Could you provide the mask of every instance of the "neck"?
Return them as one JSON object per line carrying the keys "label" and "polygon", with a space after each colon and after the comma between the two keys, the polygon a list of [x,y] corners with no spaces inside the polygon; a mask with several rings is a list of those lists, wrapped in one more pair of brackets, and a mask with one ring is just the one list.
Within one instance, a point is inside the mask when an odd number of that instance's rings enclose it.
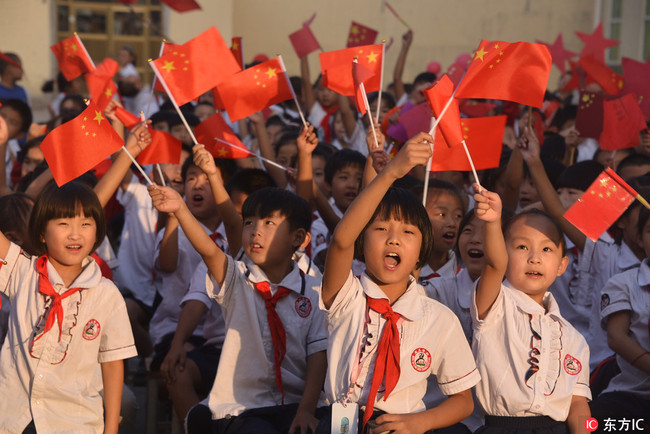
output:
{"label": "neck", "polygon": [[390,284],[386,284],[378,281],[375,277],[370,274],[366,268],[366,272],[371,279],[375,282],[388,298],[391,305],[401,297],[405,293],[408,288],[409,280],[398,282]]}
{"label": "neck", "polygon": [[6,87],[9,88],[13,89],[15,82],[14,80],[9,79],[5,77],[1,77],[0,79],[0,83]]}
{"label": "neck", "polygon": [[275,284],[279,284],[292,270],[293,266],[293,262],[289,257],[289,260],[282,264],[275,264],[263,265],[257,264],[260,268],[265,274],[271,283]]}
{"label": "neck", "polygon": [[433,271],[439,270],[449,259],[449,252],[446,250],[442,252],[438,252],[434,250],[431,254],[427,262],[427,264],[431,267]]}
{"label": "neck", "polygon": [[48,259],[63,281],[63,282],[66,287],[70,287],[72,284],[81,273],[83,269],[81,264],[68,265],[64,265],[54,260],[49,256]]}

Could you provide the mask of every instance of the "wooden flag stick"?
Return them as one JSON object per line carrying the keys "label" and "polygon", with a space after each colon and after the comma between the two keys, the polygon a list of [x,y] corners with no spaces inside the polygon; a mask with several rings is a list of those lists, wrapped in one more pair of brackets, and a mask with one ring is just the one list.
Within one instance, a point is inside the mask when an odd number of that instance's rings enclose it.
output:
{"label": "wooden flag stick", "polygon": [[[358,84],[362,94],[363,102],[365,106],[367,115],[368,115],[370,126],[373,136],[375,144],[374,149],[379,147],[374,124],[367,97],[367,92],[366,94],[364,83]],[[358,59],[355,57],[353,60],[354,63],[358,63]]]}
{"label": "wooden flag stick", "polygon": [[79,37],[76,32],[74,32],[74,36],[79,44],[82,48],[84,51],[87,57],[90,61],[93,67],[93,69],[96,69],[96,66],[93,60],[90,56],[88,52],[83,43]]}
{"label": "wooden flag stick", "polygon": [[[285,171],[289,171],[289,169],[273,161],[261,156],[257,155],[251,153],[252,156],[259,159],[261,161],[270,165],[272,165],[280,169]],[[215,138],[215,140],[221,143],[236,149],[241,150],[241,147],[238,146],[224,140],[217,138]]]}
{"label": "wooden flag stick", "polygon": [[143,176],[146,181],[147,181],[148,185],[153,185],[153,183],[149,177],[147,175],[144,170],[132,155],[126,148],[123,144],[122,149],[122,150],[128,155],[132,162],[137,168]]}
{"label": "wooden flag stick", "polygon": [[[432,142],[431,146],[432,150],[432,154],[427,163],[425,173],[424,187],[423,192],[422,203],[426,208],[426,200],[428,193],[428,188],[431,169],[434,149],[434,145]],[[431,117],[431,126],[432,124],[431,131],[432,131],[431,135],[435,143],[435,127],[436,121],[435,117]]]}
{"label": "wooden flag stick", "polygon": [[380,76],[380,85],[379,87],[377,101],[376,118],[379,123],[379,119],[381,108],[381,102],[383,83],[383,71],[384,67],[385,45],[386,40],[382,40],[382,58],[381,56],[382,62]]}
{"label": "wooden flag stick", "polygon": [[385,4],[395,17],[404,25],[409,29],[411,29],[411,28],[407,22],[400,16],[390,4],[386,1]]}
{"label": "wooden flag stick", "polygon": [[287,72],[281,55],[278,54],[278,59],[280,63],[286,80],[297,108],[300,117],[305,129],[309,128],[305,118],[292,85]]}
{"label": "wooden flag stick", "polygon": [[479,184],[479,194],[481,189],[481,185],[472,159],[467,146],[465,140],[461,142],[463,146],[472,170],[475,181],[478,186]]}

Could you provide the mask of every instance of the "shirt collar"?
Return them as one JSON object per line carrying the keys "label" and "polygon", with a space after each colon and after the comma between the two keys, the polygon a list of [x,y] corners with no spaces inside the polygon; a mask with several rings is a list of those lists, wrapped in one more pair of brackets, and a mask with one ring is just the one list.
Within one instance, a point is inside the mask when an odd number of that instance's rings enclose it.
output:
{"label": "shirt collar", "polygon": [[638,274],[638,283],[640,287],[644,287],[650,284],[650,263],[647,258],[643,260],[640,266]]}
{"label": "shirt collar", "polygon": [[629,246],[622,240],[621,246],[618,257],[616,260],[617,267],[621,270],[626,270],[638,266],[640,262]]}
{"label": "shirt collar", "polygon": [[248,260],[249,261],[245,261],[249,271],[248,279],[253,283],[257,283],[265,281],[269,283],[272,287],[276,287],[280,286],[285,287],[299,294],[301,293],[302,287],[302,277],[299,269],[293,260],[291,264],[292,267],[290,272],[286,275],[284,277],[280,283],[276,284],[270,283],[268,278],[260,267]]}
{"label": "shirt collar", "polygon": [[72,283],[69,287],[66,287],[62,279],[55,268],[49,260],[47,262],[47,271],[50,282],[58,293],[61,289],[65,291],[69,288],[81,288],[86,289],[98,286],[102,278],[100,267],[96,265],[95,261],[92,257],[88,256],[82,260],[82,270],[80,274]]}
{"label": "shirt collar", "polygon": [[467,269],[463,267],[459,273],[455,277],[457,280],[457,298],[460,306],[465,309],[469,309],[471,304],[472,298],[473,293],[474,283],[471,278]]}
{"label": "shirt collar", "polygon": [[[394,312],[398,313],[408,320],[415,321],[422,317],[424,313],[422,304],[419,299],[422,292],[419,291],[417,281],[411,276],[409,276],[409,283],[407,289],[391,306]],[[388,299],[387,295],[383,292],[375,282],[365,272],[360,276],[361,285],[366,296],[377,299]]]}
{"label": "shirt collar", "polygon": [[547,314],[565,323],[566,323],[562,317],[558,305],[550,291],[546,291],[543,300],[544,307],[537,303],[529,296],[523,292],[512,287],[510,283],[506,280],[503,285],[508,287],[513,297],[518,308],[524,312],[531,315],[545,315]]}

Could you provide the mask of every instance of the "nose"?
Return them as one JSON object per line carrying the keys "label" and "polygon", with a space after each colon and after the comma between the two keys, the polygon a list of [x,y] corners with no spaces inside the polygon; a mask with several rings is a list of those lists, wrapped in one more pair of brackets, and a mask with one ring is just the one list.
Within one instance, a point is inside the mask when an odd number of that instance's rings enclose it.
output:
{"label": "nose", "polygon": [[400,240],[398,231],[392,230],[390,230],[388,234],[387,240],[387,244],[393,246],[399,246],[400,244]]}
{"label": "nose", "polygon": [[530,249],[529,251],[528,262],[536,264],[540,262],[540,257],[539,253],[541,253],[536,249]]}

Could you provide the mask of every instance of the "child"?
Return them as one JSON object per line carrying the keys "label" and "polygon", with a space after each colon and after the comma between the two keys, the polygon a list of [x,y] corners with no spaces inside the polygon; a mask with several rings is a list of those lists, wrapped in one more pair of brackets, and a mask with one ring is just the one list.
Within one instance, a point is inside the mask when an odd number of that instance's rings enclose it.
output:
{"label": "child", "polygon": [[[167,188],[149,187],[155,205],[160,212],[173,212],[189,238],[208,266],[207,291],[222,307],[227,329],[216,379],[208,400],[212,418],[211,427],[190,425],[194,411],[200,413],[205,407],[197,406],[188,414],[188,432],[229,432],[305,432],[309,426],[313,431],[317,422],[314,415],[325,374],[327,340],[322,313],[317,307],[319,281],[302,274],[291,258],[294,252],[302,243],[311,222],[310,207],[305,201],[292,193],[281,189],[262,189],[249,196],[242,209],[243,224],[242,245],[246,256],[242,262],[236,261],[217,248],[190,213],[179,195]],[[227,193],[218,193],[226,199]]]}
{"label": "child", "polygon": [[590,415],[587,400],[591,398],[589,387],[589,350],[585,340],[561,315],[553,297],[547,290],[556,278],[564,272],[568,262],[563,234],[558,224],[545,213],[535,210],[522,213],[512,218],[503,234],[501,227],[501,201],[499,197],[475,184],[476,216],[485,222],[484,252],[486,264],[477,283],[471,310],[474,330],[473,349],[482,378],[476,389],[477,398],[486,414],[486,426],[478,431],[523,430],[548,429],[566,432],[567,427],[572,432],[584,431],[584,422]]}
{"label": "child", "polygon": [[22,79],[23,75],[22,63],[20,58],[16,54],[7,52],[5,56],[13,62],[10,62],[4,59],[0,59],[0,99],[18,99],[29,105],[29,98],[25,89],[16,83]]}
{"label": "child", "polygon": [[[596,400],[591,403],[591,412],[600,422],[610,417],[618,421],[625,418],[634,420],[646,418],[650,411],[650,341],[648,324],[650,324],[650,293],[647,288],[650,283],[650,269],[648,259],[650,255],[650,211],[642,209],[639,216],[638,226],[640,243],[644,248],[646,257],[639,268],[628,270],[614,276],[610,279],[602,290],[601,316],[603,325],[606,329],[609,345],[617,354],[616,358],[621,372],[610,381],[609,385]],[[648,421],[644,420],[644,428],[648,431]]]}
{"label": "child", "polygon": [[[29,221],[29,242],[39,257],[23,254],[18,246],[10,242],[0,232],[0,255],[4,260],[0,273],[1,290],[10,298],[12,305],[8,334],[0,355],[0,388],[7,394],[0,402],[0,432],[15,432],[57,431],[62,432],[88,431],[117,433],[123,380],[123,359],[135,356],[136,352],[124,302],[115,285],[102,277],[98,265],[88,256],[104,239],[105,223],[102,207],[93,191],[81,184],[71,182],[59,188],[52,183],[43,191],[36,202]],[[101,366],[102,383],[97,382],[96,375]],[[100,393],[104,389],[104,409]]]}
{"label": "child", "polygon": [[[423,432],[455,424],[469,415],[473,407],[470,388],[480,380],[474,362],[458,321],[450,310],[427,297],[411,275],[428,258],[432,239],[431,227],[424,209],[414,195],[402,189],[388,190],[392,183],[406,174],[416,165],[425,165],[431,154],[430,144],[433,140],[427,133],[421,133],[410,140],[398,154],[357,197],[337,226],[330,244],[323,279],[321,305],[327,311],[329,336],[329,365],[325,388],[328,401],[333,404],[332,417],[322,419],[317,432],[330,433],[330,425],[339,426],[341,418],[336,416],[341,406],[352,406],[351,416],[356,419],[355,403],[365,406],[359,425],[377,426],[373,432]],[[423,402],[428,376],[437,375],[441,390],[450,397],[439,406],[426,411]],[[355,239],[357,249],[363,252],[367,269],[359,279],[350,272],[355,249]],[[385,380],[385,389],[379,387]]]}

